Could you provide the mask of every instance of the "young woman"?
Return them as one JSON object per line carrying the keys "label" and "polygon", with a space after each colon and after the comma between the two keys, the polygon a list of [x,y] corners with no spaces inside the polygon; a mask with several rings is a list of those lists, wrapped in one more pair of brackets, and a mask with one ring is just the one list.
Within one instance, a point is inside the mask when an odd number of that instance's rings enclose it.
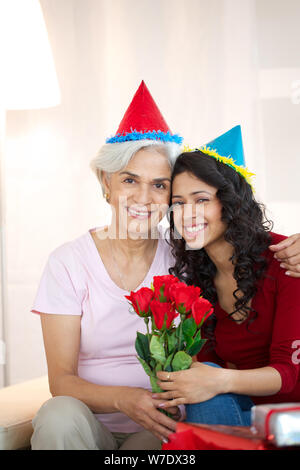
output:
{"label": "young woman", "polygon": [[158,372],[160,387],[166,391],[153,397],[170,400],[161,407],[187,404],[187,421],[213,424],[250,425],[250,410],[254,403],[287,402],[300,402],[300,280],[286,275],[270,250],[270,246],[286,238],[271,232],[271,223],[265,219],[264,207],[256,201],[250,184],[237,170],[212,156],[197,150],[180,155],[175,163],[172,178],[171,240],[176,261],[175,266],[170,272],[189,283],[200,286],[206,298],[214,304],[214,320],[207,325],[206,337],[208,341],[190,370],[170,373]]}

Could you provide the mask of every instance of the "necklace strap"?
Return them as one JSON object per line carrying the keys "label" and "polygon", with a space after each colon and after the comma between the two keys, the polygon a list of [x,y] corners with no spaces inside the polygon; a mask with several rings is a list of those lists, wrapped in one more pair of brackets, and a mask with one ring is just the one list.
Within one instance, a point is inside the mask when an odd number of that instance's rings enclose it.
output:
{"label": "necklace strap", "polygon": [[128,290],[125,284],[123,275],[120,269],[119,268],[118,264],[115,257],[114,252],[113,245],[110,238],[109,237],[109,242],[111,249],[112,258],[114,266],[117,272],[121,282],[123,290],[130,292],[129,288]]}

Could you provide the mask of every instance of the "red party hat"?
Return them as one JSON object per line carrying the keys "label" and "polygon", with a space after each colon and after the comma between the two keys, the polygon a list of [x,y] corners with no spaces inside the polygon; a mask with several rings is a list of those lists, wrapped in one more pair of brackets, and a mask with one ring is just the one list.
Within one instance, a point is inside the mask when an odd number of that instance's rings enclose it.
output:
{"label": "red party hat", "polygon": [[148,89],[144,81],[142,81],[131,102],[120,124],[116,134],[114,137],[107,139],[106,143],[112,143],[128,141],[133,141],[145,139],[156,140],[161,140],[164,142],[175,142],[179,144],[182,142],[182,138],[177,135],[173,135]]}

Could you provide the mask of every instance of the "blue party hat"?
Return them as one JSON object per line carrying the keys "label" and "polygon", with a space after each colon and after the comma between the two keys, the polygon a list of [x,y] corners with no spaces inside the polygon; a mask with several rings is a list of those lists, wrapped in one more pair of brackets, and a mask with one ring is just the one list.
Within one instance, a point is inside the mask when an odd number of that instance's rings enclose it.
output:
{"label": "blue party hat", "polygon": [[192,152],[196,150],[199,150],[204,153],[229,166],[246,179],[247,182],[252,186],[251,178],[255,175],[247,169],[245,165],[245,162],[241,129],[240,124],[207,144],[197,149],[192,149],[188,146],[184,145],[184,152]]}
{"label": "blue party hat", "polygon": [[225,133],[219,137],[218,137],[204,146],[214,150],[221,156],[231,157],[236,165],[241,166],[245,166],[245,161],[243,145],[241,128],[240,124]]}

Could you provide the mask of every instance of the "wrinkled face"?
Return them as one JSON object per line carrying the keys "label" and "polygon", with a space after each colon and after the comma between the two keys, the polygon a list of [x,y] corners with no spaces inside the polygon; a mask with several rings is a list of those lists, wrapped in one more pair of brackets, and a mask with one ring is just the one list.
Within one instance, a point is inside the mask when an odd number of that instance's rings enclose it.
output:
{"label": "wrinkled face", "polygon": [[168,209],[170,191],[171,169],[167,157],[163,154],[153,149],[143,149],[139,151],[133,156],[128,165],[119,172],[114,173],[109,176],[105,175],[103,180],[115,217],[117,227],[122,234],[131,238],[151,238],[151,232],[156,228]]}
{"label": "wrinkled face", "polygon": [[190,173],[186,172],[177,175],[174,179],[172,189],[172,206],[175,226],[177,231],[186,242],[187,246],[191,249],[196,249],[207,248],[217,241],[222,240],[226,229],[226,224],[221,220],[222,212],[222,205],[216,195],[218,189],[207,184]]}

